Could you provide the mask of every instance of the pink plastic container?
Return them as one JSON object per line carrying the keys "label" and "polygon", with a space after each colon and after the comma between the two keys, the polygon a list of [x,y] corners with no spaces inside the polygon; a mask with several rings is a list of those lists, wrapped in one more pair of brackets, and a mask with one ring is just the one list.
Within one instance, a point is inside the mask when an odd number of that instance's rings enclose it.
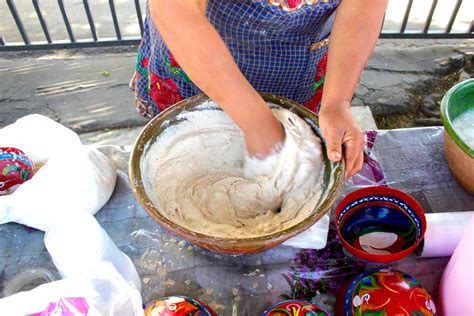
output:
{"label": "pink plastic container", "polygon": [[474,315],[473,292],[474,294],[474,217],[473,215],[464,231],[463,235],[441,277],[439,292],[439,299],[442,316],[449,316]]}

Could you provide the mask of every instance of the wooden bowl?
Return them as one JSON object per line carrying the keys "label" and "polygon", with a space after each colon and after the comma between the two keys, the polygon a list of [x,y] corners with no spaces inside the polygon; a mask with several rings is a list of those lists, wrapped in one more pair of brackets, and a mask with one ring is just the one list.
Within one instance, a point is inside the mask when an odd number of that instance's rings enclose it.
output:
{"label": "wooden bowl", "polygon": [[453,120],[460,115],[468,110],[474,108],[474,79],[469,79],[454,86],[446,93],[441,102],[441,116],[444,127],[444,145],[445,155],[453,175],[460,185],[469,192],[474,195],[474,148],[470,148],[460,137],[453,127]]}
{"label": "wooden bowl", "polygon": [[[129,163],[129,177],[135,197],[148,214],[160,225],[167,230],[191,242],[211,251],[228,254],[250,254],[266,250],[277,246],[286,240],[302,232],[311,226],[327,213],[339,194],[344,182],[344,162],[333,163],[327,158],[325,146],[323,143],[324,159],[324,181],[322,189],[322,197],[317,206],[309,217],[295,225],[284,230],[267,235],[251,238],[241,238],[237,239],[217,237],[203,234],[184,228],[169,220],[152,201],[146,194],[142,178],[142,171],[140,167],[140,159],[151,143],[155,142],[158,136],[167,128],[177,124],[175,117],[185,110],[189,110],[209,100],[206,95],[199,95],[184,100],[164,111],[150,121],[144,128],[136,140]],[[287,99],[269,94],[261,93],[264,100],[290,110],[306,120],[317,135],[322,138],[317,125],[317,116],[302,106]]]}

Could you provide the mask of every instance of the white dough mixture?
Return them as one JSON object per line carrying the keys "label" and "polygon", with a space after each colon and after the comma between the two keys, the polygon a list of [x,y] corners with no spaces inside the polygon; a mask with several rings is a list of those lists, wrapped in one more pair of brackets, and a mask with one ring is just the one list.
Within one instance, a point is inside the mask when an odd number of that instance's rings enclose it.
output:
{"label": "white dough mixture", "polygon": [[453,127],[459,136],[470,148],[474,149],[474,108],[466,111],[457,117],[453,120]]}
{"label": "white dough mixture", "polygon": [[145,190],[148,196],[167,218],[179,225],[193,231],[217,237],[238,238],[248,238],[266,235],[277,232],[301,222],[311,214],[320,200],[324,169],[321,141],[314,133],[309,125],[295,114],[283,108],[272,109],[274,114],[284,126],[286,137],[283,145],[274,154],[263,160],[248,157],[245,147],[242,132],[214,102],[209,101],[190,111],[182,112],[177,118],[180,123],[168,127],[145,151],[140,162]]}

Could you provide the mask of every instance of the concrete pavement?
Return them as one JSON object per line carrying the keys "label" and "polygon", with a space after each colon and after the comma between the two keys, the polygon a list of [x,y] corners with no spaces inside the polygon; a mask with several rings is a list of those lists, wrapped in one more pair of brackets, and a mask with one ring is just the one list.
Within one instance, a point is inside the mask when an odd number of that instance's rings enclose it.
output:
{"label": "concrete pavement", "polygon": [[[74,50],[61,50],[53,52],[15,53],[0,53],[0,127],[10,124],[20,117],[32,113],[38,113],[48,116],[80,133],[103,132],[145,125],[147,120],[138,115],[133,105],[133,94],[129,91],[128,83],[134,69],[136,47],[124,48],[111,48]],[[376,117],[416,112],[424,97],[443,88],[442,84],[447,77],[457,79],[461,70],[466,69],[472,77],[472,64],[474,56],[474,40],[459,40],[443,41],[427,40],[421,41],[385,40],[380,41],[362,76],[352,105],[368,106]]]}
{"label": "concrete pavement", "polygon": [[135,56],[131,49],[127,52],[118,47],[118,52],[111,53],[94,50],[76,51],[60,51],[56,54],[17,56],[5,54],[8,58],[0,58],[0,75],[3,80],[0,83],[0,126],[11,123],[21,116],[32,113],[38,113],[48,116],[78,132],[87,132],[105,129],[113,129],[146,124],[147,120],[138,116],[133,104],[133,96],[128,87],[128,83],[133,72]]}

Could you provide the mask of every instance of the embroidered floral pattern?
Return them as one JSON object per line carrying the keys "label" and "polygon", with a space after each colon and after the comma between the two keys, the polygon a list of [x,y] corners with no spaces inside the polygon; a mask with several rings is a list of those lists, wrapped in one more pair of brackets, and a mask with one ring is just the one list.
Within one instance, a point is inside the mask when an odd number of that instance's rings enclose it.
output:
{"label": "embroidered floral pattern", "polygon": [[186,73],[182,70],[180,66],[172,54],[170,53],[165,59],[165,63],[167,67],[171,72],[173,75],[178,76],[187,82],[190,82],[190,80]]}
{"label": "embroidered floral pattern", "polygon": [[324,83],[327,64],[327,52],[322,58],[318,64],[317,69],[314,80],[313,89],[316,92],[310,100],[303,105],[315,113],[319,112],[323,91],[323,87]]}
{"label": "embroidered floral pattern", "polygon": [[[143,56],[139,51],[136,62],[136,70],[133,77],[130,82],[129,86],[135,93],[135,106],[140,115],[151,118],[161,111],[169,107],[179,101],[183,100],[183,98],[179,91],[177,84],[171,78],[165,79],[149,71],[149,59]],[[171,69],[173,74],[179,75],[184,79],[190,80],[182,70],[177,62],[171,54],[170,57],[166,59],[166,65]],[[146,92],[152,100],[147,100],[138,93],[137,85],[141,79],[147,79]],[[155,103],[158,109],[154,110],[154,107],[152,103]]]}
{"label": "embroidered floral pattern", "polygon": [[281,8],[286,11],[294,11],[299,9],[305,5],[313,5],[319,2],[329,2],[329,0],[268,0],[268,3],[272,5],[277,6]]}
{"label": "embroidered floral pattern", "polygon": [[163,79],[159,76],[153,73],[150,73],[149,82],[149,94],[151,98],[157,105],[160,111],[162,111],[179,101],[184,100],[180,93],[177,85],[171,78]]}
{"label": "embroidered floral pattern", "polygon": [[148,77],[148,71],[149,63],[149,59],[143,56],[139,50],[136,61],[136,72],[142,77]]}

